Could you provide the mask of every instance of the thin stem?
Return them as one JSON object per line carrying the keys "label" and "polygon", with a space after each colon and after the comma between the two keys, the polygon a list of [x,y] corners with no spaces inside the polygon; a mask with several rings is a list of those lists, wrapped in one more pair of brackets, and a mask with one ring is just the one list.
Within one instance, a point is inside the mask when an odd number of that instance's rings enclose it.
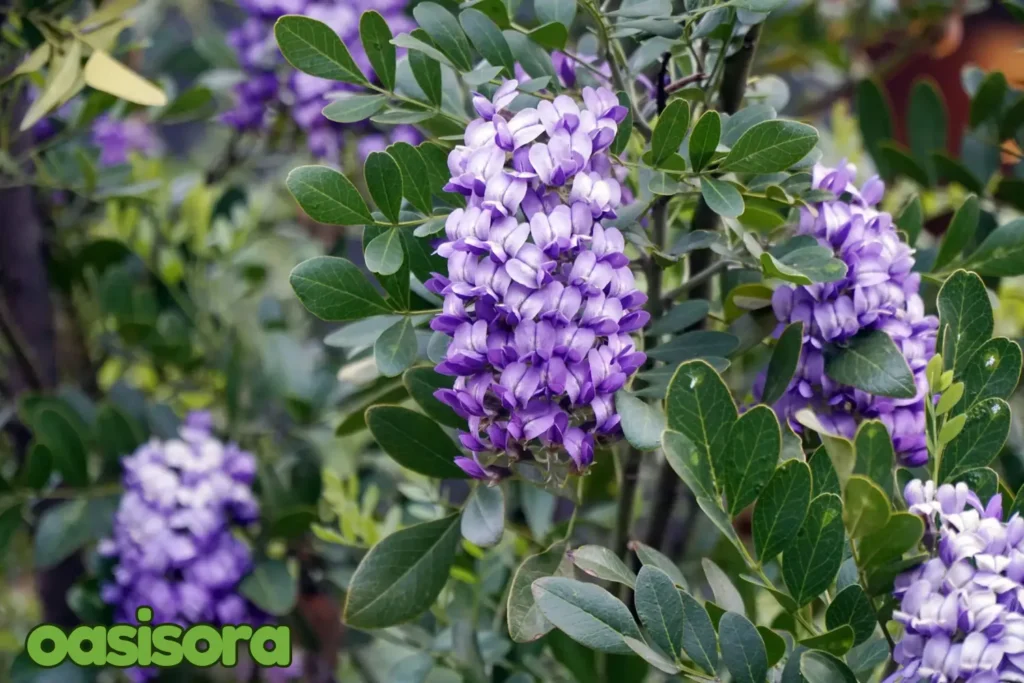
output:
{"label": "thin stem", "polygon": [[667,304],[682,295],[705,284],[715,275],[726,269],[728,262],[724,260],[720,260],[715,262],[664,295],[663,301]]}
{"label": "thin stem", "polygon": [[445,111],[439,106],[428,107],[422,102],[417,100],[386,89],[376,85],[371,82],[367,87],[381,94],[386,95],[394,99],[420,107],[424,107],[435,114],[446,118],[464,128],[470,122],[464,117],[460,117]]}
{"label": "thin stem", "polygon": [[33,351],[22,335],[13,316],[4,301],[0,298],[0,330],[21,366],[28,384],[37,391],[44,389],[43,375]]}

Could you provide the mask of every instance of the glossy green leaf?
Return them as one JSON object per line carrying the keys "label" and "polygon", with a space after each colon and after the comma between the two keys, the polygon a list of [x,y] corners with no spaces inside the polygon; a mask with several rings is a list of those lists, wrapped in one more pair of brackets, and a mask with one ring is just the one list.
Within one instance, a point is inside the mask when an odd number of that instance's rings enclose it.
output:
{"label": "glossy green leaf", "polygon": [[340,123],[353,123],[365,120],[382,110],[387,103],[387,98],[382,95],[369,94],[371,95],[351,95],[335,99],[323,109],[322,115],[332,121]]}
{"label": "glossy green leaf", "polygon": [[907,136],[914,159],[926,172],[931,182],[936,180],[936,172],[931,157],[932,152],[947,149],[947,113],[942,94],[933,82],[919,79],[914,85],[911,91],[908,108]]}
{"label": "glossy green leaf", "polygon": [[787,326],[777,341],[768,365],[761,400],[764,404],[772,405],[782,396],[794,377],[799,361],[802,347],[803,335],[803,322],[796,322]]}
{"label": "glossy green leaf", "polygon": [[398,223],[402,197],[402,174],[397,162],[385,152],[370,152],[366,159],[363,171],[367,188],[376,205],[392,224]]}
{"label": "glossy green leaf", "polygon": [[858,429],[854,442],[855,446],[856,461],[853,474],[863,475],[877,484],[888,498],[892,497],[894,489],[893,471],[895,460],[894,450],[891,438],[884,424],[876,420],[869,420],[862,423]]}
{"label": "glossy green leaf", "polygon": [[448,10],[433,2],[420,2],[413,9],[413,15],[419,25],[431,38],[437,46],[452,62],[460,71],[469,72],[473,65],[470,45],[457,19]]}
{"label": "glossy green leaf", "polygon": [[558,84],[558,78],[549,55],[547,51],[524,34],[513,30],[504,30],[503,34],[519,65],[533,78],[549,77],[552,84]]}
{"label": "glossy green leaf", "polygon": [[384,225],[366,225],[363,230],[362,240],[364,255],[364,262],[369,270],[376,272],[376,279],[388,295],[386,302],[394,311],[404,311],[410,308],[410,266],[404,239],[407,231]]}
{"label": "glossy green leaf", "polygon": [[87,485],[89,480],[88,469],[87,449],[81,438],[75,429],[59,412],[46,408],[35,415],[34,426],[37,438],[52,454],[54,467],[61,475],[62,480],[67,486],[80,487]]}
{"label": "glossy green leaf", "polygon": [[576,4],[575,0],[542,0],[537,2],[534,6],[537,18],[541,23],[556,22],[560,23],[567,29],[571,28],[576,14]]}
{"label": "glossy green leaf", "polygon": [[891,177],[880,153],[880,143],[893,138],[893,130],[891,108],[883,90],[877,83],[871,80],[864,80],[857,84],[855,95],[855,107],[862,137],[865,146],[875,161],[881,175],[887,179]]}
{"label": "glossy green leaf", "polygon": [[842,515],[842,503],[838,496],[831,494],[823,494],[811,501],[807,515],[797,535],[796,539],[782,555],[782,574],[786,587],[799,606],[804,606],[819,596],[834,580],[842,560],[842,550],[845,538]]}
{"label": "glossy green leaf", "polygon": [[745,208],[743,199],[738,189],[730,182],[716,179],[709,176],[702,176],[701,181],[701,194],[705,202],[712,211],[724,217],[735,218],[744,213]]}
{"label": "glossy green leaf", "polygon": [[705,318],[711,308],[707,301],[696,299],[681,302],[669,310],[666,314],[652,322],[645,330],[648,335],[657,336],[676,333],[694,325]]}
{"label": "glossy green leaf", "polygon": [[[572,577],[571,565],[566,558],[566,542],[559,541],[541,553],[526,558],[517,570],[512,580],[507,601],[507,622],[510,636],[516,643],[525,643],[535,641],[550,631],[554,626],[543,616],[533,597],[532,585],[535,580],[559,574]],[[564,571],[559,569],[566,565]]]}
{"label": "glossy green leaf", "polygon": [[841,494],[838,476],[829,455],[824,447],[818,447],[807,460],[812,474],[812,497],[816,497],[822,493],[833,493],[837,495]]}
{"label": "glossy green leaf", "polygon": [[858,645],[866,641],[874,634],[877,624],[873,607],[867,596],[859,585],[853,584],[839,591],[826,610],[826,626],[829,630],[833,631],[843,625],[851,627],[854,634],[853,645]]}
{"label": "glossy green leaf", "polygon": [[651,405],[638,398],[624,389],[620,389],[615,395],[615,402],[616,412],[620,415],[623,433],[629,444],[640,450],[657,450],[661,444],[661,437],[666,425],[665,415],[658,406]]}
{"label": "glossy green leaf", "polygon": [[498,544],[503,536],[505,520],[505,499],[500,486],[491,486],[480,484],[475,489],[464,507],[460,527],[463,538],[480,547],[491,547]]}
{"label": "glossy green leaf", "polygon": [[447,581],[450,569],[459,546],[459,513],[441,519],[412,526],[393,532],[372,548],[360,563],[349,583],[343,617],[344,623],[358,629],[384,628],[409,621],[430,608]]}
{"label": "glossy green leaf", "polygon": [[891,169],[894,176],[905,176],[913,180],[923,187],[929,187],[931,182],[927,167],[923,166],[905,147],[893,141],[886,141],[879,145],[881,157],[887,167]]}
{"label": "glossy green leaf", "polygon": [[623,641],[624,636],[642,640],[642,636],[627,607],[604,589],[595,585],[561,577],[549,577],[536,580],[532,585],[533,595],[537,605],[545,617],[557,627],[573,639],[590,649],[613,654],[629,654],[633,651]]}
{"label": "glossy green leaf", "polygon": [[739,340],[731,334],[715,330],[696,330],[689,332],[685,332],[666,343],[649,350],[648,357],[668,363],[679,363],[697,358],[719,357],[729,355],[738,348]]}
{"label": "glossy green leaf", "polygon": [[752,535],[757,556],[762,564],[784,551],[793,543],[806,518],[811,499],[811,474],[809,466],[796,458],[785,462],[777,468],[758,498],[752,517]]}
{"label": "glossy green leaf", "polygon": [[396,70],[396,48],[391,42],[393,35],[387,22],[378,12],[370,10],[363,13],[360,19],[360,40],[369,61],[378,79],[383,87],[392,92],[395,88]]}
{"label": "glossy green leaf", "polygon": [[788,120],[776,119],[762,122],[753,126],[742,135],[721,163],[721,170],[746,173],[772,173],[784,171],[803,159],[816,146],[818,139],[818,133],[812,126]]}
{"label": "glossy green leaf", "polygon": [[653,131],[651,139],[651,164],[656,167],[677,152],[686,135],[690,119],[690,111],[688,103],[680,99],[673,99],[659,117]]}
{"label": "glossy green leaf", "polygon": [[[718,373],[704,361],[697,360],[681,364],[669,384],[666,400],[668,428],[679,432],[688,438],[699,449],[706,460],[711,463],[716,474],[724,474],[725,447],[731,428],[738,418],[738,412],[728,389]],[[714,492],[714,484],[709,489]]]}
{"label": "glossy green leaf", "polygon": [[880,530],[864,538],[859,545],[859,559],[862,567],[878,567],[900,558],[905,553],[917,547],[924,532],[924,522],[919,516],[906,512],[893,512],[886,525]]}
{"label": "glossy green leaf", "polygon": [[937,302],[940,321],[940,332],[941,336],[939,348],[947,369],[954,369],[954,378],[959,379],[971,357],[991,336],[994,326],[993,312],[984,283],[977,274],[959,269],[947,279],[940,290]]}
{"label": "glossy green leaf", "polygon": [[968,190],[981,195],[985,190],[983,184],[965,164],[943,152],[932,152],[932,159],[936,169],[939,183],[958,183]]}
{"label": "glossy green leaf", "polygon": [[914,245],[923,228],[924,219],[923,210],[919,196],[915,193],[903,208],[899,215],[895,220],[897,228],[907,234],[907,240],[910,245]]}
{"label": "glossy green leaf", "polygon": [[969,118],[971,127],[975,128],[990,119],[998,119],[1008,87],[1005,75],[997,70],[986,75],[971,100]]}
{"label": "glossy green leaf", "polygon": [[825,348],[825,374],[835,382],[854,387],[875,395],[896,398],[913,398],[917,392],[913,374],[903,354],[889,335],[879,329],[859,333],[850,339],[845,346]]}
{"label": "glossy green leaf", "polygon": [[857,683],[857,678],[842,661],[827,653],[813,650],[807,650],[800,656],[800,673],[807,683]]}
{"label": "glossy green leaf", "polygon": [[277,20],[274,29],[276,39],[283,55],[290,64],[301,71],[324,79],[362,85],[369,84],[352,58],[346,46],[332,29],[322,22],[308,17],[293,15],[286,15]]}
{"label": "glossy green leaf", "polygon": [[451,389],[453,385],[453,378],[439,373],[432,367],[414,367],[406,371],[403,375],[403,383],[412,397],[423,411],[429,416],[443,425],[450,427],[466,429],[466,420],[456,414],[452,408],[438,400],[434,395],[436,391],[443,389]]}
{"label": "glossy green leaf", "polygon": [[763,252],[760,256],[761,266],[767,276],[802,285],[807,285],[817,282],[832,282],[843,279],[847,273],[847,267],[844,262],[834,257],[832,251],[819,246],[802,247],[778,257],[768,252]]}
{"label": "glossy green leaf", "polygon": [[688,142],[688,153],[691,166],[694,172],[698,172],[705,167],[712,158],[718,146],[722,130],[721,117],[717,111],[709,110],[703,114],[694,127]]}
{"label": "glossy green leaf", "polygon": [[720,482],[725,495],[729,514],[734,517],[756,500],[773,474],[781,452],[781,431],[775,412],[765,404],[754,407],[741,415],[733,425],[727,440]]}
{"label": "glossy green leaf", "polygon": [[382,275],[391,275],[399,271],[404,261],[404,254],[399,228],[393,228],[387,230],[371,240],[367,245],[364,255],[367,268],[372,272]]}
{"label": "glossy green leaf", "polygon": [[383,450],[401,465],[415,472],[440,479],[449,478],[464,478],[468,476],[454,462],[454,458],[462,455],[457,446],[433,420],[417,412],[398,406],[376,405],[366,410],[366,422],[374,438]]}
{"label": "glossy green leaf", "polygon": [[882,529],[888,521],[890,514],[889,502],[881,488],[867,477],[856,475],[850,478],[843,493],[843,508],[844,522],[851,539],[858,539]]}
{"label": "glossy green leaf", "polygon": [[1001,337],[987,340],[967,362],[961,377],[964,387],[964,395],[952,410],[952,415],[966,411],[980,401],[990,398],[1008,399],[1018,385],[1021,373],[1022,359],[1021,347],[1019,343]]}
{"label": "glossy green leaf", "polygon": [[958,257],[975,233],[977,229],[980,216],[980,207],[978,199],[975,195],[969,195],[955,213],[948,227],[932,269],[938,271]]}
{"label": "glossy green leaf", "polygon": [[415,330],[409,317],[403,317],[402,319],[384,331],[377,339],[374,345],[374,359],[378,370],[384,377],[398,377],[415,362],[418,349]]}
{"label": "glossy green leaf", "polygon": [[843,624],[822,634],[807,638],[799,641],[800,644],[810,650],[816,650],[823,651],[838,657],[843,655],[850,650],[854,643],[855,634],[853,628],[847,624]]}
{"label": "glossy green leaf", "polygon": [[399,142],[389,146],[386,151],[397,163],[401,172],[401,181],[403,195],[415,208],[425,214],[430,215],[432,208],[431,188],[428,173],[427,165],[418,148],[406,142]]}
{"label": "glossy green leaf", "polygon": [[515,73],[515,59],[499,27],[486,14],[471,8],[463,11],[459,16],[460,24],[476,49],[490,63],[495,66],[504,68],[508,77],[513,77]]}
{"label": "glossy green leaf", "polygon": [[372,223],[373,219],[365,202],[353,184],[343,174],[324,166],[301,166],[292,170],[287,176],[286,185],[301,207],[310,217],[319,222],[331,225],[356,225]]}
{"label": "glossy green leaf", "polygon": [[735,543],[740,542],[722,506],[715,486],[711,463],[704,448],[698,446],[684,434],[668,429],[663,435],[663,447],[667,461],[673,469],[686,484],[694,495],[697,503],[708,517],[725,536]]}
{"label": "glossy green leaf", "polygon": [[283,560],[264,559],[257,563],[250,573],[244,578],[239,587],[240,593],[265,612],[275,616],[285,616],[294,608],[298,597],[298,577],[290,571],[287,565]]}
{"label": "glossy green leaf", "polygon": [[1024,274],[1024,219],[1016,219],[998,228],[987,237],[968,259],[970,268],[981,275],[999,277],[1010,277]]}
{"label": "glossy green leaf", "polygon": [[616,136],[610,147],[611,152],[617,155],[621,155],[626,148],[632,135],[634,118],[631,104],[629,96],[624,92],[620,90],[616,94],[619,104],[627,108],[627,113],[625,117],[618,125]]}
{"label": "glossy green leaf", "polygon": [[302,303],[312,313],[323,320],[334,322],[357,320],[375,315],[392,313],[391,309],[358,268],[346,259],[334,257],[320,256],[300,263],[290,274],[291,286]]}
{"label": "glossy green leaf", "polygon": [[118,504],[118,496],[76,498],[50,507],[40,514],[33,535],[33,559],[36,569],[47,569],[55,566],[89,543],[108,536]]}
{"label": "glossy green leaf", "polygon": [[742,615],[727,611],[721,619],[718,630],[720,645],[725,666],[732,675],[732,680],[736,683],[764,683],[768,673],[768,662],[766,649],[761,636],[754,625]]}
{"label": "glossy green leaf", "polygon": [[441,62],[448,62],[447,58],[433,47],[429,37],[421,29],[413,32],[413,35],[401,35],[396,37],[393,42],[398,46],[407,48],[409,65],[415,81],[423,92],[429,102],[435,106],[440,106],[442,99],[442,79]]}
{"label": "glossy green leaf", "polygon": [[938,483],[944,483],[971,469],[988,466],[1001,450],[1009,433],[1011,419],[1009,406],[1003,399],[991,398],[977,403],[965,413],[967,419],[962,431],[947,445],[943,452],[938,474]]}

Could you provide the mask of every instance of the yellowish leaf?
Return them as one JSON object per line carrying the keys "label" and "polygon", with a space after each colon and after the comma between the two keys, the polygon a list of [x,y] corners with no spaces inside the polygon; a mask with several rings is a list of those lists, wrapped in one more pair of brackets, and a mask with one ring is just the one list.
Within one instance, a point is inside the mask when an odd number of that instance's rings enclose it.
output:
{"label": "yellowish leaf", "polygon": [[43,92],[30,107],[21,123],[20,130],[25,131],[33,126],[63,101],[65,96],[75,85],[81,70],[82,43],[73,39],[68,45],[66,53],[52,64],[51,78]]}
{"label": "yellowish leaf", "polygon": [[136,6],[138,0],[108,0],[92,13],[85,18],[78,26],[83,29],[102,25],[121,17]]}
{"label": "yellowish leaf", "polygon": [[166,94],[157,86],[118,61],[102,50],[94,50],[84,68],[85,82],[92,87],[131,102],[146,106],[164,106],[167,102]]}
{"label": "yellowish leaf", "polygon": [[43,67],[50,59],[52,52],[52,46],[48,43],[44,42],[37,47],[8,77],[12,77],[37,71]]}
{"label": "yellowish leaf", "polygon": [[100,50],[109,53],[116,43],[118,37],[124,29],[131,25],[132,21],[128,19],[120,19],[122,20],[113,21],[87,33],[82,33],[82,40],[95,50]]}

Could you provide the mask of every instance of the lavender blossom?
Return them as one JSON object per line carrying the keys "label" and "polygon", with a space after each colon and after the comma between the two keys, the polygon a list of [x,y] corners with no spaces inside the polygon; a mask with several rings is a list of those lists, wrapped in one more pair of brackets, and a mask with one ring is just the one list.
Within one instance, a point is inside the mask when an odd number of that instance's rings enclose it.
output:
{"label": "lavender blossom", "polygon": [[[836,197],[816,204],[813,211],[802,207],[798,234],[813,236],[821,246],[831,249],[848,267],[847,275],[840,281],[799,286],[781,286],[773,293],[772,306],[780,323],[776,335],[788,324],[799,321],[804,324],[803,348],[796,374],[783,397],[773,406],[781,418],[788,418],[795,431],[801,428],[792,417],[800,409],[810,407],[829,431],[853,438],[860,420],[876,418],[882,421],[890,432],[899,461],[906,466],[920,466],[928,461],[925,432],[925,403],[928,387],[924,369],[935,352],[937,318],[925,315],[919,291],[920,275],[911,271],[914,264],[913,250],[899,238],[890,215],[876,209],[885,187],[876,176],[859,189],[852,184],[856,169],[847,163],[835,170],[818,165],[813,172],[813,188],[832,192]],[[912,399],[897,399],[878,396],[834,382],[824,373],[824,350],[827,344],[842,344],[863,330],[883,330],[901,350],[914,374],[917,393]]]}
{"label": "lavender blossom", "polygon": [[444,297],[443,311],[430,326],[454,338],[437,372],[456,377],[454,387],[434,394],[469,422],[459,439],[473,456],[456,460],[469,475],[480,479],[501,477],[515,461],[532,459],[554,465],[564,452],[573,470],[582,471],[592,462],[597,439],[611,439],[621,432],[612,396],[646,360],[629,335],[643,327],[650,316],[640,309],[647,297],[636,289],[621,233],[599,221],[614,217],[622,193],[606,151],[627,111],[608,89],[583,88],[583,106],[564,94],[513,114],[507,109],[516,95],[517,80],[504,82],[491,99],[478,95],[472,100],[479,117],[467,126],[464,142],[449,154],[450,181],[445,189],[465,195],[468,207],[451,212],[446,222],[446,235],[436,252],[448,259],[448,275],[434,274],[427,287]]}
{"label": "lavender blossom", "polygon": [[103,114],[93,123],[92,132],[93,143],[100,148],[99,162],[101,166],[113,166],[127,163],[130,153],[137,152],[147,155],[153,155],[161,153],[163,149],[163,143],[149,124],[141,118],[135,117],[116,119]]}
{"label": "lavender blossom", "polygon": [[903,494],[911,512],[924,517],[927,527],[926,543],[933,549],[933,558],[896,578],[894,594],[900,603],[892,618],[904,625],[905,633],[892,655],[899,668],[883,683],[915,683],[921,679],[934,683],[975,683],[1024,682],[1024,519],[1015,513],[1006,524],[1002,520],[1002,499],[998,493],[985,506],[965,483],[936,485],[932,482],[910,481]]}
{"label": "lavender blossom", "polygon": [[[184,626],[200,623],[226,624],[259,623],[267,618],[237,592],[239,583],[252,566],[250,547],[233,534],[233,527],[254,522],[260,513],[251,489],[256,469],[254,457],[233,444],[223,444],[212,435],[210,417],[205,413],[191,413],[181,428],[178,439],[163,441],[154,439],[123,460],[125,490],[115,517],[113,537],[100,542],[99,553],[114,560],[113,581],[102,586],[102,599],[115,608],[115,622],[136,623],[136,610],[143,605],[153,609],[152,624],[172,623]],[[138,671],[137,678],[148,678],[147,671]]]}

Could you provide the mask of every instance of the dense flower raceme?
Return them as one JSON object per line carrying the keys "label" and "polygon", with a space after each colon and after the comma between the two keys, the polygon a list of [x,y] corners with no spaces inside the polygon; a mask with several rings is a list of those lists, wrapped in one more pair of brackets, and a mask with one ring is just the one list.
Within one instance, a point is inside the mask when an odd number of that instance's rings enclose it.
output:
{"label": "dense flower raceme", "polygon": [[100,150],[99,163],[104,166],[114,166],[127,163],[130,153],[135,152],[150,156],[162,153],[163,143],[149,123],[139,117],[130,117],[119,119],[104,115],[94,121],[92,128],[92,141]]}
{"label": "dense flower raceme", "polygon": [[[887,427],[902,465],[917,466],[926,463],[925,403],[928,387],[924,369],[935,351],[937,318],[925,315],[923,302],[919,295],[920,275],[911,271],[914,264],[913,250],[899,238],[890,215],[875,208],[885,189],[879,178],[872,178],[859,189],[852,184],[856,170],[845,163],[835,170],[818,165],[813,172],[813,187],[832,192],[836,198],[818,203],[813,211],[802,207],[799,234],[814,237],[821,246],[831,249],[849,268],[845,277],[835,282],[777,288],[771,302],[779,322],[778,335],[786,324],[799,321],[804,324],[803,348],[796,374],[784,396],[773,406],[782,418],[788,418],[796,431],[801,428],[792,417],[800,408],[810,407],[829,431],[852,438],[861,419],[879,418]],[[917,396],[909,399],[885,398],[834,382],[824,373],[824,350],[827,344],[842,344],[862,330],[882,330],[891,337],[902,352],[914,374]]]}
{"label": "dense flower raceme", "polygon": [[[266,124],[268,108],[278,99],[290,106],[290,116],[307,135],[308,148],[317,158],[338,159],[344,127],[323,117],[321,111],[331,101],[328,95],[354,87],[291,70],[287,82],[282,82],[279,68],[284,63],[273,34],[274,21],[286,14],[301,14],[325,23],[338,34],[348,47],[354,60],[363,73],[371,74],[370,62],[359,40],[359,24],[362,11],[375,10],[381,14],[395,34],[415,29],[414,21],[405,14],[406,0],[242,0],[242,7],[249,14],[244,22],[229,34],[228,41],[237,54],[247,78],[235,87],[236,105],[222,116],[224,121],[240,130],[259,130]],[[415,143],[420,139],[411,126],[397,126],[386,135],[363,124],[358,145],[359,157],[381,149],[391,142],[405,141]]]}
{"label": "dense flower raceme", "polygon": [[446,237],[436,251],[449,260],[447,277],[436,273],[427,286],[444,297],[443,313],[432,322],[432,328],[454,337],[437,371],[456,377],[454,388],[435,395],[467,420],[469,429],[459,437],[474,457],[457,459],[460,466],[477,479],[502,476],[511,462],[567,454],[575,471],[592,463],[596,437],[612,438],[621,430],[612,395],[645,360],[629,335],[643,327],[650,316],[641,309],[647,297],[637,290],[625,251],[623,234],[600,221],[614,217],[622,196],[607,151],[626,112],[609,89],[583,89],[584,106],[564,95],[512,114],[507,109],[516,96],[517,80],[506,81],[490,100],[478,95],[472,100],[479,116],[466,129],[465,142],[449,154],[450,181],[445,189],[465,195],[468,207],[452,212],[446,222]]}
{"label": "dense flower raceme", "polygon": [[253,456],[232,444],[225,445],[212,435],[210,417],[205,413],[191,413],[180,429],[179,438],[163,441],[152,439],[123,461],[125,490],[115,517],[113,536],[100,544],[100,554],[114,559],[113,581],[102,587],[103,600],[115,607],[115,621],[134,623],[139,606],[152,607],[154,624],[172,623],[184,626],[199,623],[228,624],[261,623],[267,618],[237,592],[238,584],[251,568],[251,554],[248,545],[233,534],[233,527],[250,523],[258,519],[258,504],[251,489],[257,467]]}
{"label": "dense flower raceme", "polygon": [[1024,518],[1015,513],[1007,523],[1002,521],[1002,498],[997,493],[985,506],[964,483],[937,486],[914,479],[905,488],[905,498],[911,512],[926,518],[926,542],[933,550],[933,558],[897,578],[894,593],[900,603],[892,618],[905,626],[905,634],[893,653],[899,668],[885,683],[928,681],[932,683],[998,683],[1002,681],[1024,682]]}

